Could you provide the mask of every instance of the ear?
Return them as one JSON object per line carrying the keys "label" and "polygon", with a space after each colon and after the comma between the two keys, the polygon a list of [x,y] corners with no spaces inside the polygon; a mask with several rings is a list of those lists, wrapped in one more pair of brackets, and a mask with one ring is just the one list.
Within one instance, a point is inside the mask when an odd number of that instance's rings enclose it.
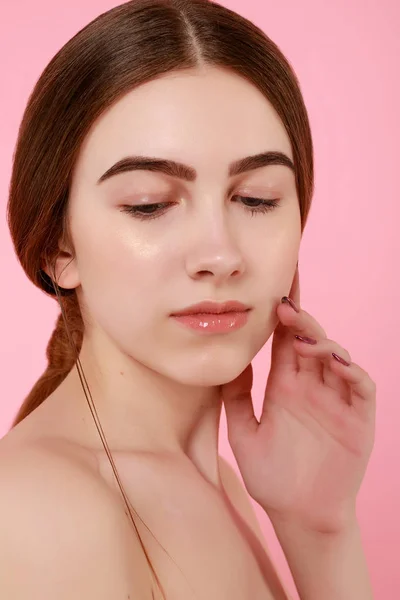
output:
{"label": "ear", "polygon": [[42,269],[53,281],[55,280],[59,287],[66,289],[72,289],[77,287],[81,284],[77,266],[77,262],[73,253],[65,244],[60,244],[58,254],[55,258],[51,259],[42,258]]}

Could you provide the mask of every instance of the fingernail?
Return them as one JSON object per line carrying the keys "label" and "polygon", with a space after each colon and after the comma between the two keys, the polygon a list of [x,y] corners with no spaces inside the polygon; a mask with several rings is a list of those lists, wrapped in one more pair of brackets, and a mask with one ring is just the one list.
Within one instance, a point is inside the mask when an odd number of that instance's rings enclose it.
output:
{"label": "fingernail", "polygon": [[290,305],[298,314],[299,312],[299,310],[296,305],[292,299],[286,296],[283,296],[281,300],[282,303],[286,303]]}
{"label": "fingernail", "polygon": [[308,344],[312,344],[313,345],[317,344],[317,341],[314,339],[309,337],[305,337],[297,335],[295,335],[295,338],[299,340]]}
{"label": "fingernail", "polygon": [[337,361],[346,366],[350,366],[351,363],[347,362],[347,361],[336,354],[334,353],[332,353],[332,355]]}

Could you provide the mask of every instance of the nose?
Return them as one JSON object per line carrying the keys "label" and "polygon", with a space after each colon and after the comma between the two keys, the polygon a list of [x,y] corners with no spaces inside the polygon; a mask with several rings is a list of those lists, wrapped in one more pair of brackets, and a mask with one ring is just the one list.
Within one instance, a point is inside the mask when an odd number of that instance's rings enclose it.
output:
{"label": "nose", "polygon": [[214,211],[211,215],[196,218],[195,233],[191,229],[190,234],[191,238],[190,247],[186,257],[186,269],[189,276],[193,279],[200,279],[206,277],[212,278],[215,284],[220,284],[232,277],[239,277],[244,271],[244,258],[239,246],[237,237],[230,227],[226,217],[222,214],[217,215]]}

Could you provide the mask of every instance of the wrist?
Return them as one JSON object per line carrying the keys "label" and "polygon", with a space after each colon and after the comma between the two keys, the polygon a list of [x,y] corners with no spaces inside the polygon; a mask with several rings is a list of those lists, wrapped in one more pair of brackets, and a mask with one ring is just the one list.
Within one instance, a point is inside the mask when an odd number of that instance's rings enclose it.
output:
{"label": "wrist", "polygon": [[361,533],[357,519],[348,522],[346,526],[333,532],[325,533],[311,529],[298,522],[281,519],[272,523],[279,542],[284,553],[300,598],[304,600],[349,600],[373,600],[372,590],[365,553],[362,546]]}
{"label": "wrist", "polygon": [[351,507],[335,518],[316,518],[305,520],[301,518],[274,512],[268,511],[267,514],[276,532],[281,531],[289,531],[293,534],[318,538],[330,538],[345,536],[350,531],[358,530],[358,521],[355,507]]}
{"label": "wrist", "polygon": [[317,530],[304,526],[300,523],[276,521],[272,523],[276,535],[281,545],[286,547],[293,544],[298,548],[307,548],[310,552],[321,553],[323,554],[325,550],[329,552],[346,544],[348,540],[353,539],[360,536],[360,528],[359,523],[356,518],[348,522],[340,528],[328,530]]}

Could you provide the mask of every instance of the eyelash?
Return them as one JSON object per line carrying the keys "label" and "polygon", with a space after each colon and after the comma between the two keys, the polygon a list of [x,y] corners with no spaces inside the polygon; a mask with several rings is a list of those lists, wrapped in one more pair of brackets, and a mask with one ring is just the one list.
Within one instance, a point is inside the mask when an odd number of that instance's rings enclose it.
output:
{"label": "eyelash", "polygon": [[[122,207],[121,211],[131,214],[136,218],[140,220],[149,220],[157,218],[163,215],[166,210],[159,210],[159,212],[149,213],[140,213],[141,210],[150,208],[166,206],[173,203],[153,203],[155,204],[140,205],[134,206],[130,205],[126,205]],[[261,202],[261,204],[256,207],[247,207],[252,216],[256,214],[264,214],[273,210],[279,206],[279,199],[266,200],[261,198],[242,196],[236,196],[237,197],[249,201]]]}

